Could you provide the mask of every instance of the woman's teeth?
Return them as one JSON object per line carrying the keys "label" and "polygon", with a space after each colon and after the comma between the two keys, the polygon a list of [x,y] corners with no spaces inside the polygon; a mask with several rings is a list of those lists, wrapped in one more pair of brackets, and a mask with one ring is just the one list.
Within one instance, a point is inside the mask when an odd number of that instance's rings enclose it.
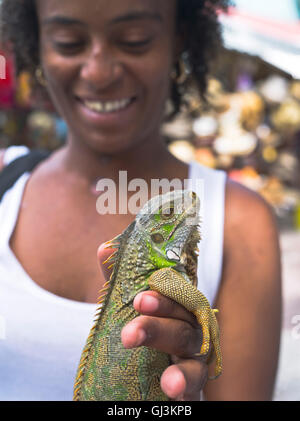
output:
{"label": "woman's teeth", "polygon": [[92,101],[86,101],[88,100],[83,101],[84,105],[91,110],[94,111],[101,113],[106,113],[118,111],[123,109],[129,105],[132,100],[133,99],[122,99],[124,100],[110,102]]}

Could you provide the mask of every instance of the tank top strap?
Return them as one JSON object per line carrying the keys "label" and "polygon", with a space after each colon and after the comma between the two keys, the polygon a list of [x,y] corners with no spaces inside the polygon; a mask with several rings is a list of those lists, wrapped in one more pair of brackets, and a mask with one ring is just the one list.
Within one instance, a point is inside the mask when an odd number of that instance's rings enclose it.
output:
{"label": "tank top strap", "polygon": [[[13,187],[4,194],[3,199],[0,203],[0,226],[1,228],[0,245],[1,250],[5,249],[9,246],[9,242],[10,238],[15,226],[18,215],[21,202],[25,186],[29,176],[29,174],[25,173],[17,180]],[[7,148],[4,155],[3,161],[6,167],[8,165],[16,159],[29,153],[29,149],[25,146],[12,146]]]}
{"label": "tank top strap", "polygon": [[0,244],[0,249],[5,248],[9,245],[9,241],[14,229],[17,219],[26,183],[30,175],[29,173],[25,173],[20,177],[11,189],[6,192],[0,204],[0,225],[1,229]]}
{"label": "tank top strap", "polygon": [[5,166],[9,165],[12,162],[16,159],[29,153],[30,151],[28,147],[24,146],[20,145],[22,146],[11,146],[6,149],[4,154],[3,161]]}
{"label": "tank top strap", "polygon": [[199,245],[198,274],[198,289],[204,293],[208,299],[211,305],[214,303],[220,284],[222,274],[223,256],[225,205],[225,195],[226,181],[227,177],[224,171],[212,169],[201,165],[194,161],[190,164],[189,175],[189,188],[195,191],[198,195],[200,199],[200,228],[201,240]]}

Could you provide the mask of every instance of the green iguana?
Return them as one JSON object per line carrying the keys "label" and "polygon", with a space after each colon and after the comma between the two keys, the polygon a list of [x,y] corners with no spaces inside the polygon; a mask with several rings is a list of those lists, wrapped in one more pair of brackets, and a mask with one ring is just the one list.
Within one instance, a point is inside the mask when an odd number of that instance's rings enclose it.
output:
{"label": "green iguana", "polygon": [[113,269],[109,280],[101,291],[97,315],[81,357],[74,388],[73,400],[150,400],[169,400],[160,388],[160,377],[170,363],[169,355],[144,346],[133,349],[125,349],[121,341],[121,331],[124,326],[138,315],[133,306],[133,301],[137,293],[149,289],[157,291],[181,304],[194,314],[202,328],[203,336],[202,346],[198,355],[204,356],[208,354],[212,343],[216,357],[215,378],[221,374],[222,368],[218,323],[215,314],[216,310],[211,309],[208,300],[197,288],[197,245],[200,240],[198,228],[200,203],[196,194],[186,190],[178,190],[151,199],[138,214],[134,222],[120,235],[105,245],[116,250],[106,262],[111,262]]}

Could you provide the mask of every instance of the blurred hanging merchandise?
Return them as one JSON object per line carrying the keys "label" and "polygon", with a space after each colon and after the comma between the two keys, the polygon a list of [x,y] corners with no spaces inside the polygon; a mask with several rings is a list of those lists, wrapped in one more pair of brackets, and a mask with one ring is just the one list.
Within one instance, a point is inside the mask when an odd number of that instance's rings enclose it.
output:
{"label": "blurred hanging merchandise", "polygon": [[[208,83],[207,103],[201,101],[192,84],[186,98],[189,105],[177,120],[177,128],[183,120],[185,137],[180,133],[180,144],[173,129],[174,137],[169,138],[169,148],[177,157],[184,156],[184,160],[193,159],[209,167],[224,169],[231,178],[262,194],[274,208],[282,225],[291,228],[299,228],[300,190],[300,71],[299,63],[300,51],[300,28],[299,17],[294,0],[283,2],[276,0],[255,1],[237,0],[236,4],[244,6],[239,9],[230,9],[229,14],[220,17],[224,27],[225,47],[212,67],[213,71]],[[277,16],[284,21],[279,21],[272,15],[279,2],[283,8]],[[262,16],[255,16],[255,9],[257,5],[263,12]],[[188,153],[183,152],[186,144]],[[170,126],[168,132],[172,133]]]}
{"label": "blurred hanging merchandise", "polygon": [[10,145],[25,145],[34,148],[38,147],[53,150],[60,146],[65,141],[66,133],[66,125],[54,111],[50,102],[42,97],[39,97],[37,93],[32,91],[31,86],[31,77],[27,72],[23,72],[16,77],[15,75],[13,62],[6,52],[0,51],[0,56],[5,58],[6,66],[5,79],[0,79],[0,148],[4,148]]}
{"label": "blurred hanging merchandise", "polygon": [[1,69],[0,76],[1,74],[0,81],[0,110],[7,109],[11,109],[14,105],[14,97],[15,93],[14,84],[13,73],[14,75],[13,63],[12,59],[2,51],[0,45],[0,61]]}

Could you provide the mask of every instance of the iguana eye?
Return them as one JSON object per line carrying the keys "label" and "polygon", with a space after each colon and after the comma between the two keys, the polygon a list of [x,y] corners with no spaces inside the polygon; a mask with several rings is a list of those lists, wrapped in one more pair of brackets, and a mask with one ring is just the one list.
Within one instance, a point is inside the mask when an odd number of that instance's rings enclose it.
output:
{"label": "iguana eye", "polygon": [[168,219],[172,217],[174,214],[174,205],[169,205],[171,206],[168,206],[162,209],[161,213],[161,217],[164,219]]}
{"label": "iguana eye", "polygon": [[162,244],[160,243],[164,242],[164,238],[161,234],[157,233],[155,234],[153,234],[151,235],[151,239],[154,243],[158,244]]}

